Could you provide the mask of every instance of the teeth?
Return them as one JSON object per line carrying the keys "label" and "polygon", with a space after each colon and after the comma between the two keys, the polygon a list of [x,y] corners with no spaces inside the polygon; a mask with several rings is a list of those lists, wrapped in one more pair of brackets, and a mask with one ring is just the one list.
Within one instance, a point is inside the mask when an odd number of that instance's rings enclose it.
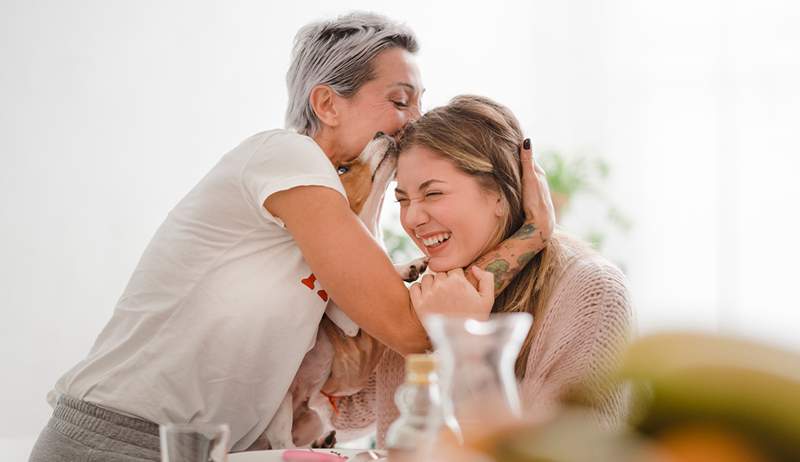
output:
{"label": "teeth", "polygon": [[436,235],[426,238],[422,239],[424,245],[429,246],[433,246],[438,244],[450,238],[450,233],[444,233]]}

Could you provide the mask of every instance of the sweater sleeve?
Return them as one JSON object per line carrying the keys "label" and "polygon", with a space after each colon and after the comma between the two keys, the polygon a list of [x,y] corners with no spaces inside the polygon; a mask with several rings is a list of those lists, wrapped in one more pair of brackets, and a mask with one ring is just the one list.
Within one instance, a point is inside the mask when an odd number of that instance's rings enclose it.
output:
{"label": "sweater sleeve", "polygon": [[376,402],[376,376],[377,372],[373,372],[369,379],[366,387],[356,394],[339,398],[337,404],[337,411],[333,416],[331,420],[334,428],[337,432],[337,439],[340,441],[347,441],[361,437],[373,431],[376,417],[375,400]]}
{"label": "sweater sleeve", "polygon": [[337,438],[341,441],[345,441],[363,436],[377,429],[377,443],[379,448],[383,447],[386,430],[399,414],[394,402],[394,396],[397,389],[403,382],[405,373],[404,358],[399,354],[387,348],[369,380],[367,387],[357,394],[342,398],[337,402],[338,413],[333,416],[332,423],[337,432]]}
{"label": "sweater sleeve", "polygon": [[385,446],[385,438],[387,430],[391,423],[399,417],[399,412],[395,404],[394,398],[397,390],[404,382],[405,374],[405,361],[403,356],[392,350],[387,350],[378,366],[377,397],[376,404],[377,414],[377,447],[382,448]]}
{"label": "sweater sleeve", "polygon": [[[530,352],[526,373],[520,385],[521,398],[527,410],[532,413],[544,412],[562,399],[579,397],[596,409],[597,418],[608,426],[615,426],[627,413],[627,400],[623,388],[610,386],[606,375],[614,366],[628,338],[631,321],[631,308],[623,274],[609,264],[589,258],[577,262],[567,271],[543,313],[536,314],[543,317]],[[384,448],[386,430],[399,414],[393,400],[397,388],[402,384],[404,376],[404,361],[402,356],[388,349],[377,367],[369,388],[361,393],[372,393],[368,399],[354,397],[344,406],[340,406],[340,413],[334,424],[339,429],[344,424],[351,425],[354,420],[348,413],[355,411],[357,415],[369,416],[369,425],[377,422],[377,445]],[[372,412],[357,411],[366,404]]]}
{"label": "sweater sleeve", "polygon": [[619,425],[627,413],[627,396],[624,387],[612,383],[608,375],[616,365],[630,335],[631,319],[631,308],[624,277],[616,268],[602,259],[580,259],[568,268],[546,307],[543,320],[535,339],[528,360],[526,373],[521,385],[521,394],[526,407],[532,413],[546,413],[559,401],[588,405],[594,409],[599,421],[609,427]]}

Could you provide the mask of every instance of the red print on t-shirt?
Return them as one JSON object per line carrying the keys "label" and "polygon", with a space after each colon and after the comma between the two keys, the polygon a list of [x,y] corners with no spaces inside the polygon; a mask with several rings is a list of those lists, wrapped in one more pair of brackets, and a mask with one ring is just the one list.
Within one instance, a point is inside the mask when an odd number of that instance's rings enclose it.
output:
{"label": "red print on t-shirt", "polygon": [[[311,290],[314,290],[316,279],[315,275],[313,273],[307,278],[301,279],[301,283],[307,287]],[[323,289],[317,291],[317,294],[323,301],[328,302],[328,296],[327,292]]]}
{"label": "red print on t-shirt", "polygon": [[316,278],[314,274],[312,273],[308,278],[302,279],[301,278],[301,283],[308,287],[311,290],[313,290],[315,285]]}

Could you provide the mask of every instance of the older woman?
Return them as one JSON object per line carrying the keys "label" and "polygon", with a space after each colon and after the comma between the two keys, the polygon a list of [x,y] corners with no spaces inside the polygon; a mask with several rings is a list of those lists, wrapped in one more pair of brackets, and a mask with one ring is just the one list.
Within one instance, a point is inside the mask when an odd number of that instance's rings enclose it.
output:
{"label": "older woman", "polygon": [[[484,97],[460,96],[441,108],[433,109],[409,127],[400,142],[396,196],[400,204],[402,226],[429,259],[430,274],[410,288],[413,305],[422,314],[441,310],[448,300],[476,289],[455,283],[449,277],[497,245],[525,222],[522,179],[530,172],[531,155],[530,140],[525,140],[514,115],[506,108]],[[534,323],[515,365],[524,407],[530,413],[546,413],[563,398],[579,399],[594,408],[599,420],[611,427],[620,421],[626,410],[626,400],[622,389],[606,386],[604,380],[625,343],[632,315],[624,277],[612,264],[578,240],[556,230],[542,252],[525,254],[515,259],[497,258],[492,268],[499,271],[516,262],[524,265],[494,301],[492,312],[528,312],[534,315]],[[369,388],[341,402],[334,424],[345,434],[368,430],[376,420],[380,445],[388,425],[399,415],[392,399],[403,378],[403,357],[387,350],[380,362]],[[427,236],[442,236],[446,239],[428,240]]]}
{"label": "older woman", "polygon": [[[286,118],[289,129],[268,131],[252,136],[228,153],[171,211],[147,247],[111,317],[87,357],[64,375],[49,397],[56,411],[34,447],[31,461],[92,460],[159,460],[157,424],[172,422],[226,422],[231,428],[232,451],[245,450],[263,432],[275,413],[314,337],[329,295],[356,324],[400,354],[425,350],[430,345],[411,305],[408,291],[387,257],[350,209],[336,169],[356,157],[377,132],[393,134],[418,117],[423,85],[413,57],[418,45],[411,31],[378,15],[355,14],[306,26],[298,32],[288,76],[289,104]],[[507,241],[499,253],[540,250],[552,229],[552,210],[539,181],[528,182],[526,201],[533,206],[529,215],[537,231],[525,226],[523,234]],[[492,293],[473,291],[438,308],[483,315],[491,308]],[[478,272],[483,284],[491,284],[491,274]],[[493,263],[489,257],[478,262],[483,269]]]}

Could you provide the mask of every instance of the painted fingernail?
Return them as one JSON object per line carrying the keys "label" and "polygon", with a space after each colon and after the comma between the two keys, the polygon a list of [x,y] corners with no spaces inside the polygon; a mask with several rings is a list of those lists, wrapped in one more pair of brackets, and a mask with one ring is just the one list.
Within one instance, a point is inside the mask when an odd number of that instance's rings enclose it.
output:
{"label": "painted fingernail", "polygon": [[523,147],[525,150],[529,150],[531,145],[530,140],[530,138],[526,138],[523,142]]}

